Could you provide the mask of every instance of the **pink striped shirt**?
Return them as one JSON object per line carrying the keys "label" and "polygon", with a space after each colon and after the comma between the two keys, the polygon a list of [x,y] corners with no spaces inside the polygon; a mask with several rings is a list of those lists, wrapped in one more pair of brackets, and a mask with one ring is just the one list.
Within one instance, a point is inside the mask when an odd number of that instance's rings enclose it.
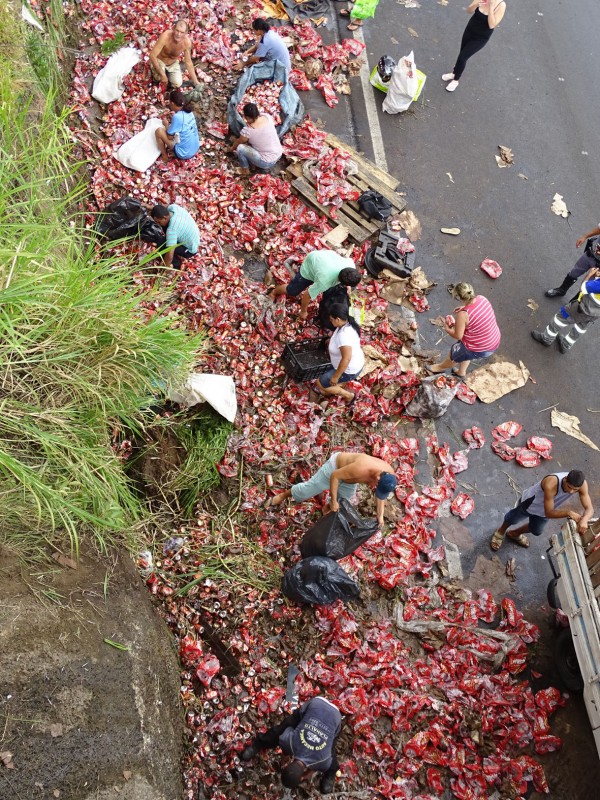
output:
{"label": "pink striped shirt", "polygon": [[476,296],[470,304],[461,309],[467,313],[468,320],[461,342],[472,352],[485,352],[497,350],[501,340],[501,335],[498,327],[493,309],[489,301],[484,296]]}

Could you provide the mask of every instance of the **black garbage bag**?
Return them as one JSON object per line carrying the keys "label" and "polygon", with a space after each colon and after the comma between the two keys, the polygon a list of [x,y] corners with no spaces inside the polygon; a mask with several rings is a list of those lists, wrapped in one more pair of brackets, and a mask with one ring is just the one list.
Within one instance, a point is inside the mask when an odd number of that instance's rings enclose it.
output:
{"label": "black garbage bag", "polygon": [[109,241],[128,238],[138,237],[146,241],[158,244],[163,244],[165,240],[163,229],[148,215],[146,210],[137,199],[126,196],[110,204],[99,214],[95,228],[100,237]]}
{"label": "black garbage bag", "polygon": [[268,81],[280,81],[283,85],[279,97],[282,123],[275,127],[280,139],[291,127],[299,123],[304,115],[304,107],[295,89],[289,82],[285,67],[279,61],[265,61],[254,64],[243,72],[227,105],[227,120],[231,133],[237,137],[246,123],[236,109],[248,88],[256,83],[262,83]]}
{"label": "black garbage bag", "polygon": [[295,602],[316,605],[329,605],[339,599],[347,601],[357,599],[359,595],[359,587],[333,559],[319,556],[314,556],[302,560],[284,574],[282,582],[282,591],[284,595]]}
{"label": "black garbage bag", "polygon": [[338,512],[331,512],[319,520],[304,536],[300,544],[300,551],[303,558],[314,556],[322,556],[336,560],[343,558],[353,552],[375,534],[379,528],[376,520],[362,518],[351,504],[346,500],[342,498],[339,503],[340,508]]}
{"label": "black garbage bag", "polygon": [[320,301],[317,314],[317,321],[322,329],[333,331],[335,327],[331,324],[330,317],[330,312],[332,305],[341,304],[345,306],[346,310],[350,310],[350,301],[347,287],[339,284],[326,290],[323,294]]}
{"label": "black garbage bag", "polygon": [[392,212],[392,204],[382,195],[374,190],[367,190],[360,195],[357,202],[362,213],[370,219],[374,219],[380,221],[386,221]]}

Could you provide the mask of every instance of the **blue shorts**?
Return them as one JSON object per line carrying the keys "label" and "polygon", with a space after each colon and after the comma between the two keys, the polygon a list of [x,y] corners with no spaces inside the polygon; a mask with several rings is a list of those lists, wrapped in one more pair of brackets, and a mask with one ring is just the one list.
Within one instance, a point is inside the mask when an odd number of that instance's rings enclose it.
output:
{"label": "blue shorts", "polygon": [[461,341],[457,341],[450,349],[450,357],[454,362],[458,363],[475,359],[481,359],[490,357],[496,350],[489,351],[475,352],[468,349]]}
{"label": "blue shorts", "polygon": [[288,284],[286,288],[286,294],[292,297],[296,297],[306,290],[306,289],[314,283],[305,278],[298,272]]}
{"label": "blue shorts", "polygon": [[[331,378],[334,374],[336,370],[332,368],[322,375],[319,379],[320,383],[323,388],[331,388]],[[359,376],[362,370],[357,373],[352,374],[345,372],[341,375],[338,381],[338,385],[351,381],[356,380]]]}
{"label": "blue shorts", "polygon": [[505,514],[504,523],[510,526],[517,524],[519,522],[528,521],[529,532],[534,536],[538,536],[542,534],[548,521],[547,518],[529,514],[521,503]]}

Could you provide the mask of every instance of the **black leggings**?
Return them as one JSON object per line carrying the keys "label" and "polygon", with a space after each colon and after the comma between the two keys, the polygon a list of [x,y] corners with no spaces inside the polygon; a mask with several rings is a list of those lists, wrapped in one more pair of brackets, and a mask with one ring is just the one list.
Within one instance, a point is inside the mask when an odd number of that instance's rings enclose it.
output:
{"label": "black leggings", "polygon": [[473,33],[467,25],[462,38],[460,52],[453,70],[455,80],[459,80],[465,68],[468,59],[485,46],[491,37],[492,31],[486,36],[477,35]]}

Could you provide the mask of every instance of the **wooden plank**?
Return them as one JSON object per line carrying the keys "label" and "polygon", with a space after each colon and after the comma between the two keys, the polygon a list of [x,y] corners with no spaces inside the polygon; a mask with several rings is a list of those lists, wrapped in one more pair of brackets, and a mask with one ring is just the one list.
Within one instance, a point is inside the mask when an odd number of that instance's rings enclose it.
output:
{"label": "wooden plank", "polygon": [[305,197],[322,213],[335,223],[344,225],[348,230],[350,235],[354,238],[356,242],[361,243],[369,238],[371,234],[366,228],[362,227],[356,223],[341,210],[338,211],[335,219],[332,218],[330,209],[320,204],[318,200],[314,189],[302,176],[294,180],[292,185],[299,193]]}
{"label": "wooden plank", "polygon": [[349,153],[351,157],[364,171],[368,175],[373,178],[374,183],[378,181],[388,186],[391,190],[395,190],[399,184],[399,181],[367,159],[333,134],[328,134],[325,140],[327,144],[335,148],[339,148]]}

